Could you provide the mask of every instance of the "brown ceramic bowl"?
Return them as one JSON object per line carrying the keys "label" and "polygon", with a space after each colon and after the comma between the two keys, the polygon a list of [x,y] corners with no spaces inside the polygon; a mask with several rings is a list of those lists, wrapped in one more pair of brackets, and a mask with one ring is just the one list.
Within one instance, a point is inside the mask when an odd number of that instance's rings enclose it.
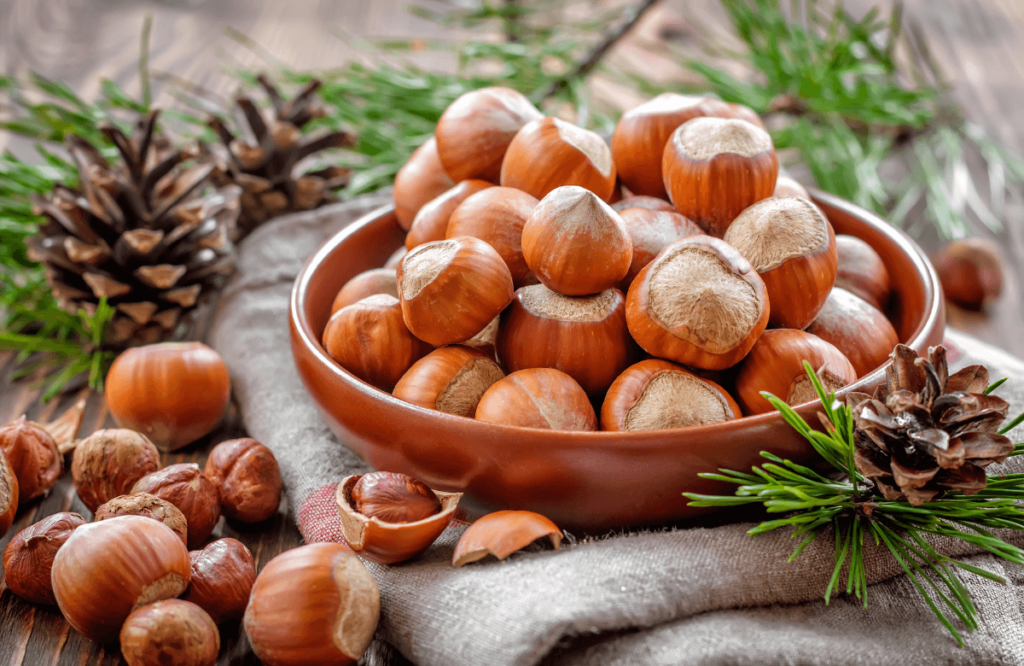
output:
{"label": "brown ceramic bowl", "polygon": [[[704,426],[633,433],[547,431],[491,424],[417,407],[399,400],[355,378],[331,360],[319,343],[336,291],[355,274],[382,265],[405,238],[390,207],[382,208],[355,222],[324,244],[308,261],[297,278],[291,298],[290,320],[292,349],[298,371],[328,425],[348,447],[375,469],[410,474],[433,488],[466,493],[471,510],[526,509],[546,515],[562,527],[587,530],[670,522],[709,511],[688,506],[684,491],[714,494],[731,493],[735,487],[701,479],[696,474],[726,468],[745,471],[759,462],[762,449],[797,462],[816,461],[814,450],[775,413]],[[919,351],[941,342],[946,318],[937,276],[921,249],[899,230],[873,214],[834,196],[814,191],[813,196],[839,233],[862,237],[878,251],[895,281],[889,315],[902,341]],[[884,369],[878,369],[844,390],[867,391],[884,380]],[[817,401],[796,409],[813,426]]]}

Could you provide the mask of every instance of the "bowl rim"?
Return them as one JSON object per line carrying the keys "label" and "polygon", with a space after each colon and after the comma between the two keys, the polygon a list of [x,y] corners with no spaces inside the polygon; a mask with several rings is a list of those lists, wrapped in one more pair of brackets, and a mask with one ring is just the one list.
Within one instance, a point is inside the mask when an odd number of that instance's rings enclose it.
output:
{"label": "bowl rim", "polygon": [[[305,262],[295,280],[289,299],[289,318],[294,334],[318,362],[351,388],[392,408],[409,411],[421,418],[438,419],[445,427],[468,428],[467,436],[501,433],[502,437],[543,433],[548,437],[560,441],[558,445],[587,446],[599,443],[603,446],[671,445],[665,434],[674,431],[685,432],[687,437],[728,437],[731,433],[761,426],[767,427],[782,419],[782,414],[776,411],[717,423],[671,429],[640,431],[559,431],[489,423],[425,408],[401,400],[362,381],[342,368],[329,356],[313,332],[304,307],[310,283],[327,258],[341,244],[364,227],[395,212],[393,204],[384,204],[349,224],[323,243]],[[812,201],[869,223],[903,251],[921,275],[925,290],[925,315],[917,328],[904,344],[915,348],[927,341],[928,333],[943,312],[942,296],[936,271],[916,243],[903,231],[872,212],[837,196],[814,188],[808,188]],[[889,361],[836,393],[840,397],[852,391],[861,391],[884,382]],[[796,411],[805,413],[821,400],[817,399],[793,406]]]}

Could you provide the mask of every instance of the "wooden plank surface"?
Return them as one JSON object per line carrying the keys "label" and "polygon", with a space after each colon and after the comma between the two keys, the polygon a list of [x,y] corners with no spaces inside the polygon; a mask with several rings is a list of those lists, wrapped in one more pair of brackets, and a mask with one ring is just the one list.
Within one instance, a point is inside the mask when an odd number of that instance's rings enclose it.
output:
{"label": "wooden plank surface", "polygon": [[[229,99],[236,83],[228,71],[235,67],[260,68],[266,63],[260,55],[224,35],[225,25],[244,33],[279,60],[299,69],[330,68],[361,55],[338,37],[339,32],[367,36],[431,38],[453,36],[440,27],[406,12],[406,0],[193,0],[0,0],[0,69],[6,73],[33,71],[66,81],[87,99],[98,92],[101,77],[112,78],[136,95],[140,89],[137,68],[139,30],[146,12],[154,13],[151,71],[172,73]],[[921,26],[968,116],[1002,141],[1024,151],[1024,60],[1018,47],[1024,35],[1024,4],[1018,0],[907,0],[907,17]],[[116,649],[95,645],[71,630],[56,609],[33,606],[12,595],[0,581],[0,666],[56,664],[123,664]],[[685,38],[697,18],[703,23],[723,23],[717,0],[666,0],[612,53],[613,62],[637,68],[658,81],[686,79],[660,40]],[[1007,212],[1006,231],[998,237],[1008,268],[1007,292],[986,315],[950,310],[952,324],[1020,355],[1024,355],[1024,337],[1018,333],[1024,316],[1021,282],[1024,263],[1024,201],[1018,196]],[[283,505],[275,518],[260,526],[231,525],[222,519],[213,537],[236,537],[251,549],[260,567],[276,554],[302,543],[296,527],[286,519]],[[27,412],[30,419],[45,420],[63,412],[75,395],[41,406],[31,382],[8,383],[11,355],[0,355],[0,424]],[[0,541],[1,550],[15,532],[53,512],[69,510],[89,515],[77,498],[67,473],[50,494],[22,510],[14,527]],[[178,453],[163,456],[163,464],[194,461],[201,464],[213,443],[243,434],[233,411],[214,434]],[[219,664],[257,664],[238,624],[221,627],[222,649]],[[82,433],[113,425],[99,396],[90,398]],[[627,105],[641,100],[599,76],[594,81],[595,95]],[[417,65],[451,71],[455,64],[451,53],[417,53]],[[0,145],[25,150],[26,144],[0,134]],[[935,236],[924,236],[921,243],[932,253],[940,246]],[[157,102],[174,102],[158,82]],[[864,8],[875,2],[847,3]]]}

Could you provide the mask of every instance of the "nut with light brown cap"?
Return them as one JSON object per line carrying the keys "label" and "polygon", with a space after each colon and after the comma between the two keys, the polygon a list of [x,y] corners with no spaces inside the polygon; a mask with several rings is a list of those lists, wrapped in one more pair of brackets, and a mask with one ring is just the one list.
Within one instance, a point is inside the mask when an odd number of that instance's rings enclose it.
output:
{"label": "nut with light brown cap", "polygon": [[558,550],[563,536],[561,530],[549,519],[537,513],[526,511],[512,511],[506,510],[488,514],[473,522],[460,537],[453,554],[452,564],[457,567],[481,560],[490,555],[502,560],[540,540],[547,539],[554,550]]}
{"label": "nut with light brown cap", "polygon": [[475,418],[480,421],[521,427],[573,431],[597,431],[597,418],[586,392],[573,378],[561,371],[549,368],[532,368],[518,371],[493,384],[483,395],[477,407]]}
{"label": "nut with light brown cap", "polygon": [[342,308],[356,303],[364,298],[379,294],[387,294],[398,298],[397,287],[396,270],[392,268],[377,268],[362,272],[350,279],[339,291],[332,304],[331,311],[332,315]]}
{"label": "nut with light brown cap", "polygon": [[506,375],[493,358],[476,349],[458,345],[453,345],[437,349],[415,363],[396,385],[392,393],[394,397],[425,408],[456,415],[472,418],[482,395],[492,384]]}

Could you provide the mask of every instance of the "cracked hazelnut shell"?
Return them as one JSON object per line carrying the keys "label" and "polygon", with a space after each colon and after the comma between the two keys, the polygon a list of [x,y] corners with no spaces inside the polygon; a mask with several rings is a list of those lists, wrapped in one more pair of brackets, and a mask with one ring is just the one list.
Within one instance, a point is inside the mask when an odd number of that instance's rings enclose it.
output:
{"label": "cracked hazelnut shell", "polygon": [[803,365],[806,360],[817,373],[827,391],[835,391],[857,380],[857,373],[850,361],[834,346],[807,332],[791,329],[771,329],[764,333],[740,366],[736,379],[736,398],[746,416],[771,412],[775,408],[759,393],[767,391],[792,406],[817,399],[817,395]]}
{"label": "cracked hazelnut shell", "polygon": [[747,354],[767,326],[770,311],[768,295],[764,283],[750,264],[734,247],[719,239],[701,235],[684,238],[669,245],[636,276],[627,294],[626,313],[628,327],[635,340],[649,354],[695,368],[707,370],[721,370],[733,366]]}
{"label": "cracked hazelnut shell", "polygon": [[409,230],[418,211],[428,202],[453,187],[455,183],[443,168],[437,151],[436,138],[432,137],[415,150],[396,175],[393,190],[395,213],[401,227],[405,230]]}
{"label": "cracked hazelnut shell", "polygon": [[460,537],[453,554],[453,565],[459,567],[482,559],[491,555],[502,561],[513,553],[523,549],[539,539],[548,538],[554,550],[558,550],[563,536],[561,530],[549,519],[537,513],[526,511],[510,511],[506,510],[490,513],[473,522]]}
{"label": "cracked hazelnut shell", "polygon": [[147,493],[133,493],[113,498],[96,509],[94,517],[95,522],[127,516],[141,516],[158,521],[170,528],[181,539],[182,543],[187,545],[188,539],[188,527],[187,520],[183,513],[168,501]]}
{"label": "cracked hazelnut shell", "polygon": [[396,385],[392,395],[407,402],[429,409],[472,418],[480,398],[491,385],[506,375],[492,356],[467,346],[453,345],[437,349],[415,363]]}
{"label": "cracked hazelnut shell", "polygon": [[461,203],[450,216],[445,237],[471,236],[484,241],[494,248],[506,263],[512,277],[515,288],[537,282],[524,258],[521,244],[523,227],[539,200],[525,192],[505,187],[492,187],[473,194]]}
{"label": "cracked hazelnut shell", "polygon": [[302,666],[312,664],[323,666],[340,666],[358,662],[372,640],[379,620],[380,596],[376,582],[350,548],[342,544],[318,543],[289,550],[272,559],[257,576],[244,616],[243,627],[256,656],[268,666]]}
{"label": "cracked hazelnut shell", "polygon": [[838,287],[832,289],[824,305],[815,319],[805,330],[810,333],[833,345],[848,358],[860,377],[883,365],[899,342],[896,331],[884,314],[862,299],[846,290]]}
{"label": "cracked hazelnut shell", "polygon": [[[402,316],[411,333],[421,340],[436,346],[463,342],[481,332],[512,300],[514,289],[511,275],[503,259],[488,243],[473,237],[458,237],[420,246],[409,252],[400,265],[397,272]],[[409,368],[409,363],[395,381]]]}
{"label": "cracked hazelnut shell", "polygon": [[219,493],[215,485],[205,477],[199,466],[194,463],[182,463],[167,466],[140,479],[132,488],[132,493],[148,493],[168,502],[177,508],[184,516],[187,521],[188,533],[187,546],[191,549],[201,548],[206,542],[220,517],[221,511]]}
{"label": "cracked hazelnut shell", "polygon": [[625,297],[618,289],[612,288],[592,296],[580,297],[563,296],[542,285],[532,285],[518,290],[512,303],[503,313],[497,341],[498,355],[507,370],[513,372],[533,368],[553,368],[569,375],[593,398],[599,398],[620,373],[641,355],[628,330],[625,313]]}
{"label": "cracked hazelnut shell", "polygon": [[173,598],[184,592],[190,582],[191,570],[187,549],[177,534],[161,522],[140,516],[125,516],[120,518],[85,524],[75,529],[55,557],[51,577],[57,604],[71,626],[84,636],[101,644],[116,640],[126,618],[135,609],[162,599]]}
{"label": "cracked hazelnut shell", "polygon": [[854,236],[840,234],[836,236],[838,267],[834,286],[845,289],[864,300],[879,310],[885,312],[892,288],[891,278],[885,264],[877,252],[866,242]]}
{"label": "cracked hazelnut shell", "polygon": [[[412,559],[426,550],[444,531],[454,516],[461,494],[431,491],[439,503],[439,510],[433,513],[421,511],[416,514],[419,519],[411,522],[390,522],[378,516],[368,516],[358,511],[358,503],[352,497],[353,491],[362,479],[362,475],[352,475],[342,480],[338,487],[337,501],[343,534],[347,543],[359,554],[381,564],[392,564]],[[398,513],[406,514],[405,502],[393,501],[400,505]]]}
{"label": "cracked hazelnut shell", "polygon": [[500,185],[521,190],[541,200],[558,187],[579,186],[592,192],[603,201],[610,201],[615,191],[617,172],[610,148],[598,134],[557,118],[536,119],[523,127],[509,145],[501,169]]}
{"label": "cracked hazelnut shell", "polygon": [[218,489],[223,513],[229,518],[247,523],[260,522],[274,516],[280,504],[282,484],[279,466],[272,452],[265,446],[250,437],[221,442],[209,453],[203,473]]}
{"label": "cracked hazelnut shell", "polygon": [[108,429],[97,431],[79,443],[75,449],[72,462],[72,475],[79,497],[90,511],[94,511],[102,504],[114,498],[128,493],[138,480],[159,468],[159,453],[153,443],[144,435],[129,429]]}
{"label": "cracked hazelnut shell", "polygon": [[446,237],[447,228],[452,214],[463,202],[471,196],[494,186],[493,183],[481,180],[463,180],[425,204],[416,215],[407,235],[405,243],[407,251],[426,243],[442,240]]}
{"label": "cracked hazelnut shell", "polygon": [[46,493],[57,481],[64,472],[63,459],[52,436],[37,424],[29,421],[24,416],[0,429],[0,446],[18,479],[19,489],[19,504],[23,504]]}
{"label": "cracked hazelnut shell", "polygon": [[561,371],[549,368],[532,368],[514,372],[492,385],[483,395],[477,407],[475,418],[480,421],[504,425],[555,430],[586,431],[597,431],[597,417],[586,392],[573,378]]}
{"label": "cracked hazelnut shell", "polygon": [[196,604],[209,614],[216,625],[229,620],[242,619],[257,573],[252,553],[239,541],[232,538],[224,538],[211,543],[201,550],[190,551],[189,555],[191,562],[191,582],[182,599]]}
{"label": "cracked hazelnut shell", "polygon": [[397,298],[397,291],[396,270],[392,268],[377,268],[365,271],[353,277],[340,289],[332,304],[331,311],[332,315],[342,308],[355,303],[367,297],[379,294],[387,294]]}
{"label": "cracked hazelnut shell", "polygon": [[56,553],[75,529],[87,523],[78,513],[61,512],[49,516],[14,535],[4,551],[3,564],[6,585],[16,595],[32,603],[56,605],[51,579],[51,571]]}
{"label": "cracked hazelnut shell", "polygon": [[197,605],[178,599],[167,599],[138,608],[128,616],[120,632],[121,653],[129,666],[212,666],[216,663],[220,648],[220,636],[216,625],[207,613]]}

